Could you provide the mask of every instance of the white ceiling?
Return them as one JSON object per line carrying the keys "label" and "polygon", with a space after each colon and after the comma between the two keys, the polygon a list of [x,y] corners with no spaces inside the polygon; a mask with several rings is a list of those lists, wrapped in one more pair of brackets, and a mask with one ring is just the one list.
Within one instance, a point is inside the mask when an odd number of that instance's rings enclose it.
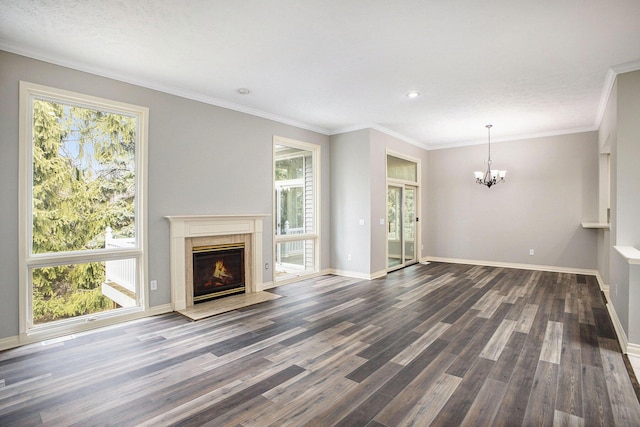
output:
{"label": "white ceiling", "polygon": [[[485,124],[493,123],[492,141],[597,129],[605,100],[615,73],[640,68],[640,0],[171,0],[0,0],[0,49],[60,64],[331,134],[372,126],[428,149],[487,141]],[[404,95],[412,89],[423,95],[411,100]],[[250,88],[250,95],[239,95],[237,88]]]}

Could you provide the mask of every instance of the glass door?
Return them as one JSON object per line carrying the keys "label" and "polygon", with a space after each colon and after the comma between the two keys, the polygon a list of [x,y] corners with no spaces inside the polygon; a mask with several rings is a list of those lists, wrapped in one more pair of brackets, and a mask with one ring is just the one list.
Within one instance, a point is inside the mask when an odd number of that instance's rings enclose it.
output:
{"label": "glass door", "polygon": [[387,243],[388,247],[387,256],[389,269],[403,265],[403,256],[402,241],[403,229],[402,225],[403,219],[402,210],[403,206],[402,201],[402,187],[389,185],[387,191],[387,218],[388,232]]}
{"label": "glass door", "polygon": [[404,212],[403,231],[404,265],[410,264],[416,261],[416,229],[417,223],[416,210],[417,188],[412,186],[404,186],[403,210]]}
{"label": "glass door", "polygon": [[417,201],[417,187],[405,185],[395,185],[389,184],[387,188],[387,220],[388,228],[387,247],[388,269],[391,270],[404,267],[417,261],[416,251],[417,221],[416,213]]}

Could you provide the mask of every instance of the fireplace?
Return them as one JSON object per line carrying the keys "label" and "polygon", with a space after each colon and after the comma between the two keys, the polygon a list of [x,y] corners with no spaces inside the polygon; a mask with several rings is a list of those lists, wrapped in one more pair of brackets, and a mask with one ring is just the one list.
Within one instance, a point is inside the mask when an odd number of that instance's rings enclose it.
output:
{"label": "fireplace", "polygon": [[262,255],[263,239],[263,219],[270,215],[179,215],[167,216],[170,226],[170,258],[171,280],[171,303],[173,310],[178,311],[184,310],[194,305],[194,288],[193,249],[198,247],[237,244],[242,244],[244,248],[243,254],[244,260],[244,293],[255,293],[263,290],[264,283],[262,281],[264,260]]}
{"label": "fireplace", "polygon": [[245,292],[244,243],[227,244],[200,246],[193,247],[193,304],[232,294]]}

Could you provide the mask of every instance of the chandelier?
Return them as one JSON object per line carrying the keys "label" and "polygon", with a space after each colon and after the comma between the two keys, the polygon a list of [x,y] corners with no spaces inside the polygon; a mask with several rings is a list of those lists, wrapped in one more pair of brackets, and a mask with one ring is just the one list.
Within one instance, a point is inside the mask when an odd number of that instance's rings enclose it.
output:
{"label": "chandelier", "polygon": [[491,166],[492,165],[490,143],[490,130],[493,125],[489,124],[485,126],[488,130],[488,153],[487,168],[486,172],[478,171],[473,172],[475,173],[476,183],[488,186],[488,188],[499,183],[505,182],[506,170],[502,170],[492,169]]}

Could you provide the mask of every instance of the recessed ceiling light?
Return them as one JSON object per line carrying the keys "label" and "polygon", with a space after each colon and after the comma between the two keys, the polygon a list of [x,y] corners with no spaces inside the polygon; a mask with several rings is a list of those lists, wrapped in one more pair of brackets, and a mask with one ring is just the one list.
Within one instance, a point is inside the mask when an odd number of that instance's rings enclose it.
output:
{"label": "recessed ceiling light", "polygon": [[416,98],[422,95],[421,94],[421,93],[417,91],[410,91],[406,93],[406,96],[409,98]]}
{"label": "recessed ceiling light", "polygon": [[251,91],[249,89],[245,88],[240,88],[236,90],[238,91],[237,92],[242,95],[247,95],[251,93]]}

